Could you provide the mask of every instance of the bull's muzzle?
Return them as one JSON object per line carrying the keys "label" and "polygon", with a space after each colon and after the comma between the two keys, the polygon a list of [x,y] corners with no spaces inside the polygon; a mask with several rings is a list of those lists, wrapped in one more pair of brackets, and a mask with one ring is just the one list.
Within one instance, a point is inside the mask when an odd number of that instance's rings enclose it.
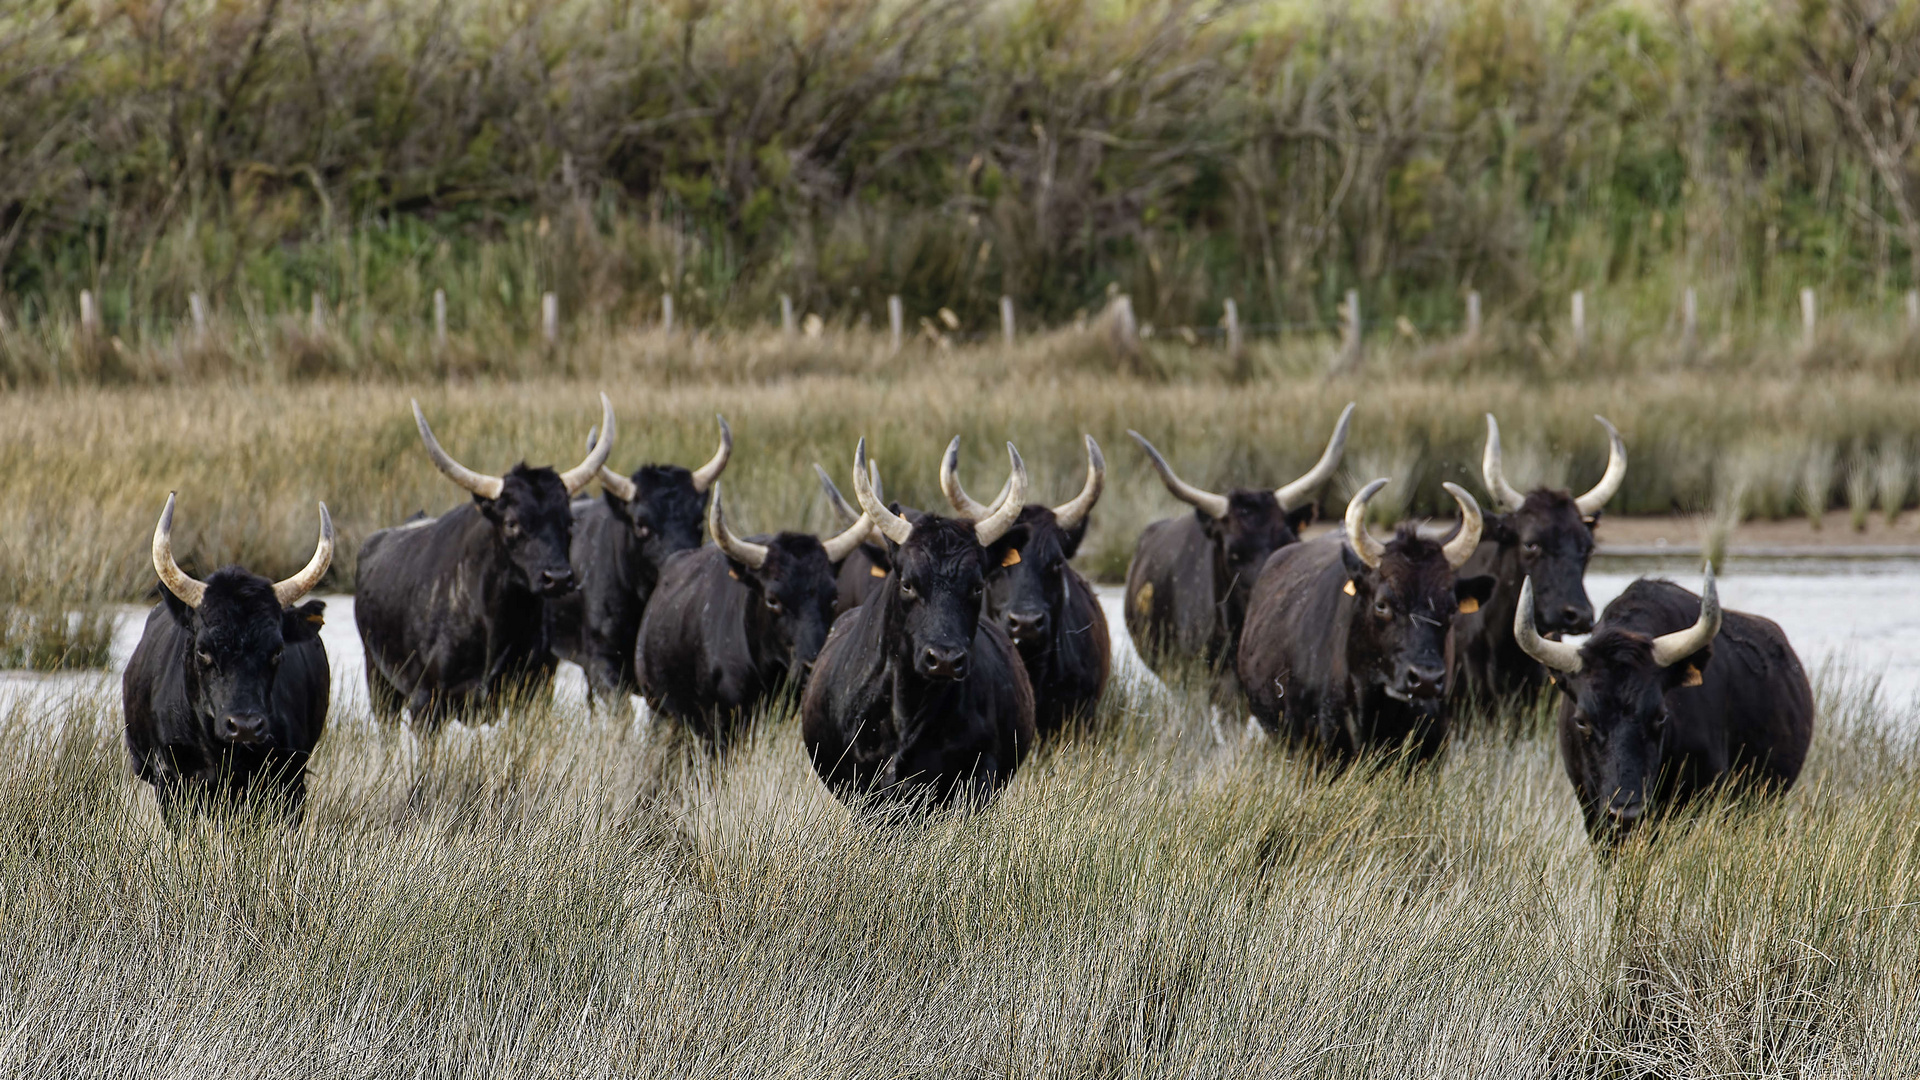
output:
{"label": "bull's muzzle", "polygon": [[915,660],[916,671],[922,678],[957,681],[964,679],[968,671],[969,649],[962,647],[929,646],[922,649]]}
{"label": "bull's muzzle", "polygon": [[239,746],[254,747],[268,743],[268,716],[263,712],[236,712],[223,716],[219,726],[219,733],[222,740]]}
{"label": "bull's muzzle", "polygon": [[1009,635],[1016,644],[1024,644],[1042,640],[1048,627],[1049,619],[1048,612],[1044,608],[1025,611],[1009,611],[1006,616],[1006,622]]}

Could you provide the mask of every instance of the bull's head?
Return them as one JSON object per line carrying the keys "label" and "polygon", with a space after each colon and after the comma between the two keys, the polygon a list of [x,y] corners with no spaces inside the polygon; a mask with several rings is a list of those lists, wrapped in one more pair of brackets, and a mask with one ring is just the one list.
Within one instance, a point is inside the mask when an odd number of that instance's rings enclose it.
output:
{"label": "bull's head", "polygon": [[452,458],[438,443],[416,401],[412,404],[418,431],[434,464],[447,478],[472,493],[476,505],[491,524],[520,585],[530,591],[551,597],[574,589],[574,575],[569,561],[572,518],[568,499],[588,485],[602,469],[612,446],[616,426],[610,401],[602,394],[604,439],[598,440],[582,463],[564,472],[519,464],[502,477],[475,472]]}
{"label": "bull's head", "polygon": [[716,544],[729,560],[730,572],[746,586],[751,596],[746,613],[748,640],[765,644],[781,661],[786,670],[803,678],[810,671],[831,626],[837,587],[833,568],[866,538],[872,521],[863,515],[844,532],[823,540],[806,533],[782,532],[764,543],[740,538],[726,524],[717,482],[708,507],[708,526]]}
{"label": "bull's head", "polygon": [[1136,431],[1128,432],[1142,447],[1170,494],[1194,507],[1196,517],[1214,547],[1215,596],[1234,611],[1243,613],[1252,585],[1267,558],[1273,551],[1299,541],[1298,533],[1312,518],[1314,493],[1336,472],[1344,451],[1354,404],[1347,404],[1319,461],[1305,475],[1275,490],[1237,488],[1221,495],[1194,486],[1179,478],[1155,447]]}
{"label": "bull's head", "polygon": [[999,541],[1012,526],[1024,503],[1028,484],[1025,466],[1015,446],[1008,444],[1012,472],[1007,493],[998,508],[976,523],[926,514],[913,523],[882,505],[875,493],[863,437],[857,446],[854,463],[854,489],[860,506],[889,544],[892,569],[878,596],[885,609],[887,638],[895,643],[896,658],[910,664],[913,672],[922,679],[959,681],[968,673],[971,647],[982,608],[986,571],[986,548]]}
{"label": "bull's head", "polygon": [[[1055,508],[1036,503],[1022,507],[1013,525],[1000,539],[987,547],[985,607],[986,618],[1002,622],[1014,642],[1026,650],[1050,639],[1052,614],[1064,606],[1068,585],[1068,564],[1085,536],[1090,512],[1104,488],[1105,460],[1092,435],[1084,435],[1088,470],[1082,489],[1074,499]],[[954,437],[943,460],[941,474],[942,489],[959,517],[972,521],[984,520],[998,508],[979,504],[967,495],[956,474],[960,438]]]}
{"label": "bull's head", "polygon": [[1352,602],[1347,655],[1351,676],[1378,688],[1391,698],[1437,711],[1446,687],[1447,641],[1453,619],[1462,605],[1484,603],[1495,584],[1490,576],[1456,577],[1479,542],[1483,521],[1476,501],[1463,489],[1451,483],[1443,485],[1459,506],[1462,522],[1445,542],[1422,538],[1411,525],[1401,525],[1393,540],[1383,543],[1366,531],[1366,504],[1388,481],[1381,478],[1369,484],[1351,499],[1345,517],[1346,544],[1341,548]]}
{"label": "bull's head", "polygon": [[[700,546],[710,491],[730,460],[733,443],[730,428],[722,415],[717,417],[721,434],[718,449],[709,462],[694,470],[671,464],[643,465],[628,477],[602,465],[598,472],[604,500],[614,517],[627,526],[637,546],[639,559],[648,566],[660,568],[671,554]],[[595,446],[597,430],[589,433],[589,451]]]}
{"label": "bull's head", "polygon": [[1542,638],[1532,620],[1531,582],[1524,583],[1514,626],[1515,637],[1527,652],[1555,673],[1554,682],[1565,698],[1560,721],[1560,739],[1567,768],[1583,797],[1590,832],[1608,841],[1620,840],[1645,816],[1663,761],[1665,733],[1669,717],[1667,693],[1699,684],[1722,620],[1712,568],[1707,566],[1697,621],[1686,629],[1652,637],[1604,624],[1581,646]]}
{"label": "bull's head", "polygon": [[1524,495],[1509,485],[1503,473],[1499,427],[1493,415],[1489,413],[1487,438],[1483,460],[1483,478],[1499,513],[1486,520],[1486,536],[1499,544],[1497,578],[1510,582],[1520,577],[1535,581],[1535,621],[1544,634],[1586,634],[1593,626],[1594,610],[1584,587],[1584,575],[1594,548],[1594,530],[1604,505],[1616,494],[1623,482],[1627,464],[1624,443],[1615,427],[1603,417],[1594,417],[1605,427],[1610,441],[1608,466],[1598,484],[1581,496],[1542,487]]}
{"label": "bull's head", "polygon": [[325,606],[321,602],[300,603],[325,575],[333,553],[333,526],[324,503],[320,504],[321,529],[316,549],[307,566],[291,578],[275,583],[233,565],[217,570],[204,582],[191,577],[178,566],[171,552],[171,530],[175,497],[171,492],[152,538],[152,561],[164,588],[162,597],[172,618],[188,635],[190,646],[182,673],[189,703],[210,744],[265,749],[279,744],[289,733],[278,731],[272,721],[273,684],[287,643],[312,640]]}

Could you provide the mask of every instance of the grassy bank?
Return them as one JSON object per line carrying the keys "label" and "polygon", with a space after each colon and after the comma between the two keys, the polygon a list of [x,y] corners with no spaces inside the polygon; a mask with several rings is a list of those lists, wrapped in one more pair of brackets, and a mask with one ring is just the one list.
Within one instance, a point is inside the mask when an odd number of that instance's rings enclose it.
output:
{"label": "grassy bank", "polygon": [[1912,729],[1858,693],[1824,693],[1822,727],[1803,781],[1783,803],[1718,807],[1656,848],[1633,847],[1609,869],[1594,863],[1549,741],[1466,740],[1429,776],[1310,777],[1277,750],[1215,746],[1199,698],[1125,689],[1109,703],[1100,733],[1033,760],[992,811],[898,829],[855,824],[817,785],[788,715],[724,769],[690,764],[662,737],[599,725],[573,713],[523,712],[485,734],[457,727],[426,745],[338,713],[314,763],[318,779],[305,823],[290,833],[247,819],[167,835],[147,791],[127,777],[115,705],[103,699],[17,707],[0,721],[0,956],[0,1068],[15,1076],[248,1076],[267,1071],[364,1075],[1315,1076],[1908,1075],[1920,1067],[1914,972],[1920,969],[1920,807]]}
{"label": "grassy bank", "polygon": [[446,289],[455,326],[531,327],[547,290],[571,313],[627,324],[653,316],[664,293],[700,324],[739,327],[769,319],[780,292],[833,321],[882,320],[890,292],[927,317],[945,305],[971,327],[991,327],[1000,295],[1055,326],[1120,288],[1158,325],[1211,325],[1230,296],[1250,323],[1328,327],[1345,289],[1426,329],[1458,325],[1465,290],[1482,290],[1491,309],[1534,323],[1564,313],[1570,291],[1619,289],[1625,307],[1667,318],[1685,285],[1698,286],[1704,323],[1791,310],[1798,288],[1817,287],[1827,303],[1891,311],[1920,277],[1920,189],[1899,104],[1920,68],[1920,18],[1904,5],[1536,0],[1304,3],[713,0],[692,4],[328,1],[291,6],[269,0],[71,3],[25,0],[0,15],[0,307],[15,325],[71,317],[90,288],[108,331],[129,339],[159,321],[183,319],[196,290],[218,315],[305,316],[316,293],[331,311],[424,318],[434,289]]}

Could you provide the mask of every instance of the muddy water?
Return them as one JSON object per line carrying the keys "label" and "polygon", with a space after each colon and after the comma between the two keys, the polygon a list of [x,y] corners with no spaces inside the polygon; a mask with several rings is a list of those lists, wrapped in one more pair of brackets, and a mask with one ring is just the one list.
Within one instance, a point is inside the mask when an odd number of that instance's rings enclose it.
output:
{"label": "muddy water", "polygon": [[[1920,559],[1735,561],[1719,579],[1722,600],[1727,608],[1765,615],[1781,624],[1812,675],[1834,662],[1854,674],[1880,678],[1888,702],[1902,706],[1920,699]],[[28,672],[0,672],[0,708],[24,696],[118,688],[118,677],[139,638],[147,611],[128,607],[117,621],[112,653],[113,671],[46,675]],[[323,638],[330,654],[336,706],[357,713],[365,709],[366,697],[360,645],[354,629],[351,596],[329,596]],[[1597,608],[1602,608],[1641,573],[1656,573],[1697,589],[1700,570],[1689,565],[1640,562],[1597,566],[1588,576],[1588,589]],[[1116,646],[1116,675],[1140,670],[1121,618],[1119,587],[1102,586],[1098,589]],[[578,703],[584,699],[584,680],[577,666],[562,663],[555,691],[561,703]]]}

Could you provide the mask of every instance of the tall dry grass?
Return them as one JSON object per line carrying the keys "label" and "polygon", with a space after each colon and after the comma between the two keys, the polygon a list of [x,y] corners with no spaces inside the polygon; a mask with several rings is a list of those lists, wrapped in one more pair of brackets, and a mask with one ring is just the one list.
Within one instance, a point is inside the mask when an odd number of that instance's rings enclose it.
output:
{"label": "tall dry grass", "polygon": [[690,760],[675,741],[564,709],[523,711],[485,730],[456,725],[426,743],[338,709],[316,757],[307,818],[295,828],[240,815],[169,833],[124,764],[117,707],[104,695],[15,705],[0,723],[0,1067],[19,1077],[307,1074],[385,1076],[1378,1076],[1907,1075],[1920,1068],[1920,803],[1912,715],[1829,683],[1810,767],[1791,796],[1771,806],[1724,804],[1603,866],[1590,853],[1548,738],[1468,737],[1432,772],[1316,776],[1269,747],[1215,744],[1199,685],[1172,693],[1131,684],[1112,694],[1092,735],[1038,754],[989,812],[922,823],[855,821],[819,787],[784,711],[724,767]]}

